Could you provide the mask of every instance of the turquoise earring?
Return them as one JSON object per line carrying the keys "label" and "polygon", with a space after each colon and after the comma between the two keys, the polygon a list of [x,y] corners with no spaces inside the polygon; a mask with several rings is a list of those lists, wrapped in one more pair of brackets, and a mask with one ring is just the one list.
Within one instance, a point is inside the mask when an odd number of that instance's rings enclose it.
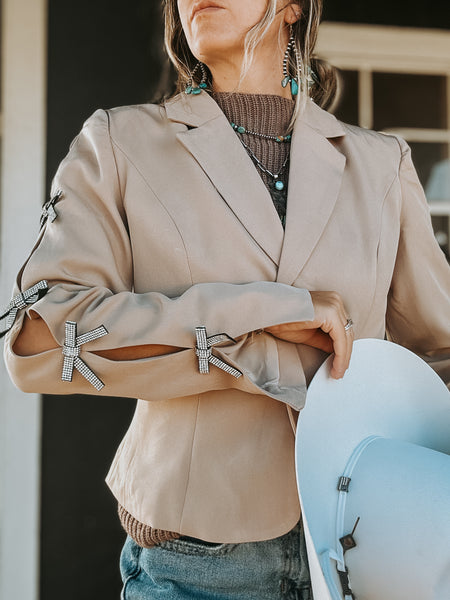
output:
{"label": "turquoise earring", "polygon": [[[188,84],[185,89],[185,93],[189,95],[190,94],[197,95],[199,94],[208,87],[206,82],[207,80],[207,74],[206,69],[203,63],[198,62],[191,74]],[[194,77],[196,73],[200,68],[202,76],[200,84],[197,87],[194,82]]]}
{"label": "turquoise earring", "polygon": [[286,88],[289,83],[291,87],[291,93],[294,97],[298,95],[299,89],[299,83],[297,77],[292,77],[289,73],[289,68],[288,68],[291,52],[294,52],[295,63],[297,66],[300,65],[300,59],[294,37],[292,25],[290,25],[290,36],[289,40],[288,45],[285,52],[283,62],[283,73],[284,77],[281,83],[282,87]]}

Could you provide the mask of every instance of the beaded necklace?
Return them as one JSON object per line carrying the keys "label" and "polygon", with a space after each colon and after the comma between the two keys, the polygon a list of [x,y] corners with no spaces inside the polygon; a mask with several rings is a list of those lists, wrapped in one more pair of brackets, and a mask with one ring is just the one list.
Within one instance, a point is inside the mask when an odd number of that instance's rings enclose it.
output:
{"label": "beaded necklace", "polygon": [[282,136],[280,135],[274,136],[276,135],[265,134],[246,129],[244,126],[240,125],[230,122],[231,126],[237,133],[242,134],[246,134],[256,136],[261,138],[275,141],[279,143],[285,142],[286,143],[291,141],[291,135]]}
{"label": "beaded necklace", "polygon": [[261,177],[269,192],[281,222],[284,227],[286,216],[289,167],[290,160],[289,156],[292,134],[288,126],[291,121],[294,102],[276,95],[250,94],[230,94],[212,92],[212,96],[224,113],[229,123]]}
{"label": "beaded necklace", "polygon": [[286,167],[289,160],[289,152],[284,161],[280,170],[275,174],[270,171],[265,167],[254,153],[246,143],[241,139],[242,144],[259,169],[268,175],[273,179],[273,186],[276,191],[281,192],[285,190],[285,183],[280,179],[279,179]]}
{"label": "beaded necklace", "polygon": [[278,173],[273,173],[263,165],[259,159],[244,141],[239,139],[256,166],[260,170],[271,178],[270,192],[272,200],[280,218],[283,228],[285,227],[286,219],[287,193],[287,181],[285,182],[280,178],[284,173],[289,162],[290,154],[290,148],[284,161]]}
{"label": "beaded necklace", "polygon": [[[286,203],[287,193],[286,184],[280,178],[285,170],[289,160],[290,151],[288,151],[287,155],[278,173],[273,173],[265,167],[249,146],[243,141],[242,137],[240,137],[240,141],[258,168],[272,179],[271,192],[272,195],[277,201]],[[293,137],[290,134],[285,136],[265,134],[246,129],[244,126],[237,125],[233,122],[230,123],[234,131],[241,135],[246,134],[256,136],[265,139],[273,140],[279,143],[289,143]]]}

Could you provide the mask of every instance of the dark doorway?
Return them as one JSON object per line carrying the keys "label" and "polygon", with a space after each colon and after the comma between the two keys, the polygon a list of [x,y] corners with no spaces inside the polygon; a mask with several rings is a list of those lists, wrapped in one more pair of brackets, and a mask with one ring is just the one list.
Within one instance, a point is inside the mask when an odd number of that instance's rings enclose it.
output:
{"label": "dark doorway", "polygon": [[[116,515],[116,503],[104,480],[117,447],[130,422],[135,401],[116,398],[101,398],[93,396],[45,396],[43,406],[41,543],[40,600],[112,600],[120,597],[119,555],[125,536]],[[47,163],[48,187],[59,163],[66,153],[70,142],[80,129],[84,121],[95,109],[150,101],[157,88],[161,71],[162,33],[159,2],[144,0],[79,0],[74,3],[67,0],[49,0],[48,157]]]}

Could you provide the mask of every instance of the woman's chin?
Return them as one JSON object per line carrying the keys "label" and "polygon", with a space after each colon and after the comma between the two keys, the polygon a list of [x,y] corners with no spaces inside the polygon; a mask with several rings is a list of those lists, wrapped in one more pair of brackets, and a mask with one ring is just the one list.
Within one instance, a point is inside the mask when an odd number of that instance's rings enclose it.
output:
{"label": "woman's chin", "polygon": [[233,62],[235,58],[241,62],[244,50],[242,44],[237,43],[235,39],[231,40],[219,34],[224,33],[218,30],[216,36],[210,29],[204,37],[199,36],[195,43],[191,45],[192,52],[197,59],[208,66],[216,64],[224,64],[224,57],[227,63]]}

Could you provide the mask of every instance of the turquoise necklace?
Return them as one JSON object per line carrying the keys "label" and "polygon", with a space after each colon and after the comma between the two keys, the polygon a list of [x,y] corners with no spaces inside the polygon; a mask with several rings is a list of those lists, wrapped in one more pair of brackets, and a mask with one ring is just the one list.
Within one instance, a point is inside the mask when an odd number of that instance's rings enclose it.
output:
{"label": "turquoise necklace", "polygon": [[232,122],[229,122],[236,133],[240,134],[239,138],[243,146],[254,163],[257,168],[270,178],[268,186],[273,202],[284,228],[286,220],[287,194],[287,182],[282,180],[287,178],[285,175],[290,156],[290,147],[288,148],[287,155],[279,171],[274,173],[267,169],[261,161],[255,154],[251,148],[243,141],[242,136],[244,134],[252,135],[279,143],[288,143],[292,140],[292,135],[280,136],[276,136],[268,134],[264,134],[247,129]]}
{"label": "turquoise necklace", "polygon": [[235,131],[240,134],[246,134],[256,136],[261,138],[268,139],[275,141],[279,143],[286,143],[291,141],[292,136],[290,135],[280,136],[282,135],[275,135],[265,134],[246,129],[244,126],[240,125],[230,122],[231,125],[234,130]]}
{"label": "turquoise necklace", "polygon": [[259,169],[268,175],[273,179],[273,188],[277,191],[282,193],[285,189],[285,184],[280,178],[286,167],[289,160],[289,152],[284,161],[280,170],[275,174],[270,171],[265,167],[254,153],[246,143],[241,139],[242,144]]}
{"label": "turquoise necklace", "polygon": [[[242,137],[240,137],[240,141],[258,168],[272,179],[272,188],[274,192],[286,196],[286,184],[280,178],[284,171],[289,161],[289,151],[278,173],[273,173],[265,167],[249,146],[243,141]],[[233,130],[239,134],[247,134],[266,139],[273,140],[279,143],[288,143],[292,140],[292,135],[278,136],[256,132],[247,129],[232,122],[230,122]]]}

